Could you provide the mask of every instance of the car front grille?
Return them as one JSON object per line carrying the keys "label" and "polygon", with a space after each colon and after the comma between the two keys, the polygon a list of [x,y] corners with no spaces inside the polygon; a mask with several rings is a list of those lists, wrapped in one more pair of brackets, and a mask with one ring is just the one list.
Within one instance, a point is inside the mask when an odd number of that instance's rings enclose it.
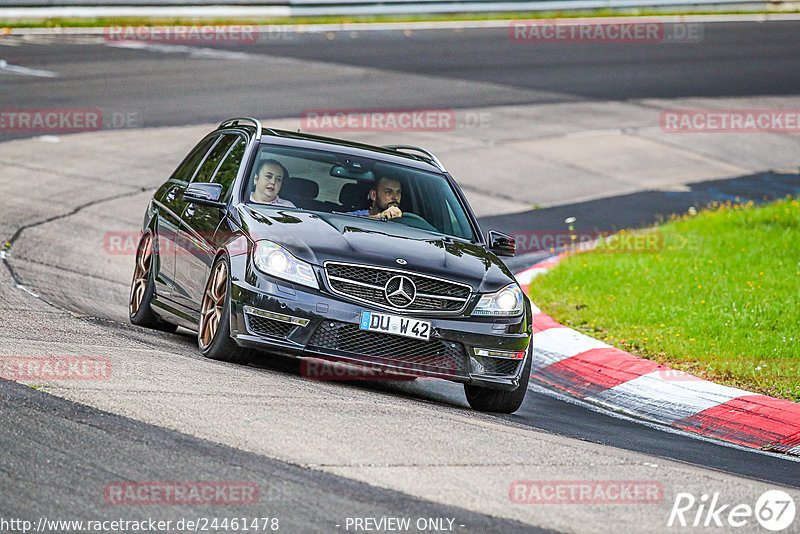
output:
{"label": "car front grille", "polygon": [[266,337],[287,338],[295,329],[296,325],[289,323],[261,317],[250,313],[245,313],[248,330],[257,335]]}
{"label": "car front grille", "polygon": [[[326,277],[331,290],[339,294],[373,305],[400,311],[415,312],[442,312],[457,313],[463,310],[471,294],[471,289],[468,285],[419,274],[389,269],[358,265],[328,262],[325,266]],[[401,276],[411,281],[415,289],[414,300],[407,305],[401,307],[387,299],[386,284],[396,276]]]}
{"label": "car front grille", "polygon": [[410,370],[434,371],[459,376],[468,376],[469,370],[465,349],[461,343],[440,340],[424,341],[403,337],[361,330],[358,325],[333,321],[322,321],[308,342],[307,349],[325,352],[334,351],[342,355],[369,359],[387,360],[396,365],[405,366]]}

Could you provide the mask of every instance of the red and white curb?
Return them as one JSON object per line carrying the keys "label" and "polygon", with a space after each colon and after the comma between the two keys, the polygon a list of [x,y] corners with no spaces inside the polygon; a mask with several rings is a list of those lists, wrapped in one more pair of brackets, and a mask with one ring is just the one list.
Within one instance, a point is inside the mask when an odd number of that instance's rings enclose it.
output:
{"label": "red and white curb", "polygon": [[[800,404],[717,384],[630,354],[558,323],[535,306],[533,316],[534,348],[531,376],[534,380],[578,398],[615,411],[748,447],[800,456]],[[537,264],[515,275],[526,294],[533,278],[557,264],[566,254],[562,253]]]}

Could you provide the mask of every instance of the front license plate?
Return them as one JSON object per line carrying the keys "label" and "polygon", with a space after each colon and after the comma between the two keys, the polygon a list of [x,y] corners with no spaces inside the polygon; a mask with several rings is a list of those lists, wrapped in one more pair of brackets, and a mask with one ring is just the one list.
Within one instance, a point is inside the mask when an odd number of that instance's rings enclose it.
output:
{"label": "front license plate", "polygon": [[364,330],[373,331],[402,336],[429,341],[430,337],[431,326],[430,322],[411,318],[367,311],[362,311],[361,316],[360,329]]}

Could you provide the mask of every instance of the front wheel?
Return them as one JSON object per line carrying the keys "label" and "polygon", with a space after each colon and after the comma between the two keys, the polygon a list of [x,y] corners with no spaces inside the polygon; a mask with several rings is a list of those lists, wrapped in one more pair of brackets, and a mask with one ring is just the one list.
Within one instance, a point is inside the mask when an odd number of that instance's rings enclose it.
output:
{"label": "front wheel", "polygon": [[533,340],[531,340],[530,345],[523,368],[518,387],[511,391],[497,390],[473,385],[465,384],[464,387],[467,400],[470,406],[477,411],[503,413],[509,414],[518,410],[522,403],[526,394],[529,381],[533,355],[532,350]]}
{"label": "front wheel", "polygon": [[237,345],[230,336],[230,288],[229,265],[226,256],[221,256],[213,265],[202,300],[198,334],[198,347],[202,355],[212,359],[235,363],[246,363],[249,359],[247,350]]}

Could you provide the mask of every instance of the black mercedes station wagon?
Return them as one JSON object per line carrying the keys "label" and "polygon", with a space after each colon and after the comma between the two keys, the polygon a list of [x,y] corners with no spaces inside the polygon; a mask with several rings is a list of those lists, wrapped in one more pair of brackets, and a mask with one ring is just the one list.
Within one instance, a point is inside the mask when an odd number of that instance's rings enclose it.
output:
{"label": "black mercedes station wagon", "polygon": [[133,324],[170,331],[182,326],[198,332],[199,352],[212,359],[246,363],[256,349],[274,354],[333,361],[348,368],[376,368],[398,378],[435,377],[463,383],[468,402],[476,410],[511,413],[519,409],[527,389],[532,357],[532,315],[530,302],[498,256],[515,255],[514,239],[491,230],[485,238],[460,188],[432,153],[412,146],[378,147],[311,135],[265,128],[255,119],[241,118],[227,120],[198,143],[163,185],[155,193],[146,210],[130,293],[129,314]]}

